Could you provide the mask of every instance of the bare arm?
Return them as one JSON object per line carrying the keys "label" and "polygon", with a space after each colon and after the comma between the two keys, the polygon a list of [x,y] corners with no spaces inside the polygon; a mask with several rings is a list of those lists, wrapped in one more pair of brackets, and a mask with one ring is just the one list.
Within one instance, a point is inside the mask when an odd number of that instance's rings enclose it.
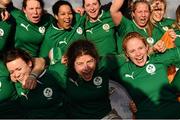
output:
{"label": "bare arm", "polygon": [[34,89],[36,87],[37,81],[37,77],[41,74],[45,67],[45,60],[42,58],[34,58],[34,66],[30,74],[27,78],[23,84],[23,88],[28,89]]}
{"label": "bare arm", "polygon": [[6,6],[12,1],[10,0],[0,0],[0,6],[3,6],[1,7],[6,8]]}
{"label": "bare arm", "polygon": [[120,10],[121,6],[122,7],[124,0],[113,0],[112,4],[110,8],[110,12],[114,23],[117,27],[120,23],[122,18],[122,16],[123,16]]}

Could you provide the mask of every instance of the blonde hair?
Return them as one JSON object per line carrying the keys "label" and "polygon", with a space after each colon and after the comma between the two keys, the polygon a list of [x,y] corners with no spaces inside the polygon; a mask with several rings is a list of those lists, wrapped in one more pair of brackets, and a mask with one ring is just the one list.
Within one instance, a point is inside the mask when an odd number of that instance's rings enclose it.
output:
{"label": "blonde hair", "polygon": [[176,10],[176,19],[172,26],[174,29],[180,29],[180,5],[179,5]]}

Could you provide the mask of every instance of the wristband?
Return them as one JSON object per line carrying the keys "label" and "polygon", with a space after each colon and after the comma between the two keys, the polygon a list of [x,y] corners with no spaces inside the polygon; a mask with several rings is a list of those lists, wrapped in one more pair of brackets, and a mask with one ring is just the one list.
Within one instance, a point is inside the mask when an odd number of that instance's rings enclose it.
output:
{"label": "wristband", "polygon": [[32,72],[31,72],[29,76],[30,77],[37,79],[38,75],[36,73]]}

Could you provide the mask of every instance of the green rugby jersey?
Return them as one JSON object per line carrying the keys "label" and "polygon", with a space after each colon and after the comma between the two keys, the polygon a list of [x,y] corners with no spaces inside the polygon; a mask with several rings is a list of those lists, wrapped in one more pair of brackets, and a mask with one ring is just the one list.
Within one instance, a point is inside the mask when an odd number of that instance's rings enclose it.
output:
{"label": "green rugby jersey", "polygon": [[15,46],[16,48],[20,48],[30,53],[33,57],[37,57],[39,55],[40,47],[43,41],[46,30],[53,21],[55,19],[49,14],[43,14],[39,23],[35,24],[28,20],[28,19],[25,14],[21,11],[15,8],[11,8],[13,9],[10,12],[10,13],[15,19],[16,24],[15,33]]}
{"label": "green rugby jersey", "polygon": [[[8,41],[11,42],[9,39],[10,39],[11,32],[12,26],[12,25],[9,20],[5,21],[2,21],[1,19],[0,24],[0,49],[1,53],[5,48],[6,50],[7,45],[6,47]],[[10,44],[9,42],[8,44]]]}
{"label": "green rugby jersey", "polygon": [[62,56],[66,51],[70,44],[75,41],[81,39],[85,39],[84,32],[84,26],[85,18],[81,16],[79,15],[81,14],[75,14],[75,18],[73,19],[76,21],[73,21],[72,26],[69,30],[58,28],[56,24],[51,24],[51,25],[47,30],[44,40],[41,46],[40,53],[40,57],[48,57],[48,55],[51,49],[53,50],[51,51],[55,51],[57,52],[52,52],[52,57],[53,55],[52,61],[51,59],[50,63],[53,64],[60,60]]}
{"label": "green rugby jersey", "polygon": [[86,38],[94,43],[97,49],[100,56],[103,56],[109,54],[115,54],[117,53],[116,48],[116,41],[115,30],[115,26],[112,19],[109,11],[107,11],[101,10],[101,14],[99,16],[97,21],[96,22],[92,22],[89,20],[86,21],[85,26],[86,34]]}
{"label": "green rugby jersey", "polygon": [[167,29],[164,27],[169,27],[176,21],[173,19],[167,18],[163,18],[162,20],[155,24],[158,26],[162,29]]}
{"label": "green rugby jersey", "polygon": [[118,68],[117,60],[116,58],[112,56],[113,57],[102,57],[99,62],[94,72],[92,80],[88,81],[83,80],[80,76],[70,70],[59,62],[53,65],[50,65],[50,70],[52,70],[59,75],[59,84],[64,88],[67,98],[69,102],[67,109],[69,114],[69,118],[74,118],[78,119],[83,118],[94,119],[98,119],[102,118],[106,115],[111,111],[111,107],[109,97],[109,79],[113,79],[114,73],[112,73],[112,70]]}
{"label": "green rugby jersey", "polygon": [[1,103],[3,100],[3,102],[8,99],[14,96],[12,95],[16,95],[15,94],[14,84],[10,81],[9,75],[9,72],[8,72],[6,67],[2,61],[0,59],[0,79],[1,77],[0,82],[0,99]]}
{"label": "green rugby jersey", "polygon": [[0,61],[0,108],[1,106],[0,112],[0,116],[1,120],[3,118],[23,118],[23,115],[21,113],[21,108],[20,108],[18,103],[16,101],[17,95],[14,85],[14,83],[12,83],[9,77],[9,73],[6,67],[2,61]]}
{"label": "green rugby jersey", "polygon": [[128,33],[132,32],[136,32],[140,33],[143,37],[145,37],[147,41],[151,46],[153,45],[162,37],[163,33],[159,28],[155,26],[152,31],[152,35],[150,36],[149,36],[147,31],[146,28],[139,28],[137,24],[136,24],[134,20],[130,20],[123,16],[120,24],[117,28],[118,33],[117,44],[118,49],[118,53],[122,53],[123,52],[122,47],[122,43],[124,38]]}
{"label": "green rugby jersey", "polygon": [[24,113],[25,118],[66,118],[66,115],[64,107],[64,95],[63,91],[59,85],[57,83],[57,79],[53,72],[51,71],[47,71],[45,70],[38,78],[38,83],[35,89],[31,90],[23,89],[21,83],[16,83],[16,88],[19,98],[18,96],[18,101],[24,110],[23,115]]}
{"label": "green rugby jersey", "polygon": [[134,101],[137,107],[136,118],[160,118],[158,119],[167,118],[165,119],[172,118],[180,118],[180,104],[177,100],[177,98],[176,93],[180,91],[175,91],[171,85],[168,81],[167,72],[167,67],[171,64],[175,63],[176,61],[180,62],[180,49],[178,48],[173,48],[175,49],[171,49],[167,50],[164,54],[161,54],[151,55],[145,65],[141,67],[136,66],[135,64],[130,61],[121,66],[118,72],[119,72],[119,76],[122,84],[126,89]]}

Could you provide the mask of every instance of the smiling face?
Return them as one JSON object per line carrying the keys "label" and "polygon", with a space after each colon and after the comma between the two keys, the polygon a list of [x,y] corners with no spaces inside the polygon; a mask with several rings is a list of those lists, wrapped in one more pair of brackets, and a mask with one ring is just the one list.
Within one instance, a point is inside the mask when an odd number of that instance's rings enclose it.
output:
{"label": "smiling face", "polygon": [[165,3],[162,2],[157,0],[158,1],[154,1],[154,4],[153,2],[151,6],[152,10],[151,15],[151,20],[155,21],[153,22],[158,22],[162,20],[164,16],[165,12]]}
{"label": "smiling face", "polygon": [[98,18],[100,11],[100,4],[98,0],[84,0],[84,7],[90,21],[95,22]]}
{"label": "smiling face", "polygon": [[23,10],[27,17],[30,22],[31,20],[31,22],[36,24],[37,23],[41,20],[42,12],[42,7],[39,1],[35,0],[27,0],[26,5],[26,7],[23,7]]}
{"label": "smiling face", "polygon": [[132,16],[137,25],[141,28],[147,27],[146,26],[149,19],[150,13],[150,12],[148,4],[144,3],[137,3],[135,9],[132,13]]}
{"label": "smiling face", "polygon": [[33,62],[30,62],[26,63],[23,59],[19,58],[18,58],[14,60],[6,63],[7,68],[10,73],[11,80],[13,80],[13,82],[17,82],[18,81],[22,83],[27,79],[27,75],[28,77],[31,71],[32,63]]}
{"label": "smiling face", "polygon": [[70,7],[71,6],[65,5],[63,5],[59,7],[58,15],[55,15],[55,17],[57,20],[58,21],[57,24],[59,28],[68,29],[70,28],[72,23],[73,17],[73,13]]}
{"label": "smiling face", "polygon": [[146,61],[147,61],[148,47],[143,41],[139,39],[134,37],[134,38],[129,39],[126,43],[126,55],[132,62],[138,66],[140,66],[140,67],[145,65]]}
{"label": "smiling face", "polygon": [[74,66],[75,71],[81,76],[84,80],[89,81],[92,79],[96,66],[96,61],[92,56],[88,55],[83,55],[81,56],[80,56],[75,59]]}

